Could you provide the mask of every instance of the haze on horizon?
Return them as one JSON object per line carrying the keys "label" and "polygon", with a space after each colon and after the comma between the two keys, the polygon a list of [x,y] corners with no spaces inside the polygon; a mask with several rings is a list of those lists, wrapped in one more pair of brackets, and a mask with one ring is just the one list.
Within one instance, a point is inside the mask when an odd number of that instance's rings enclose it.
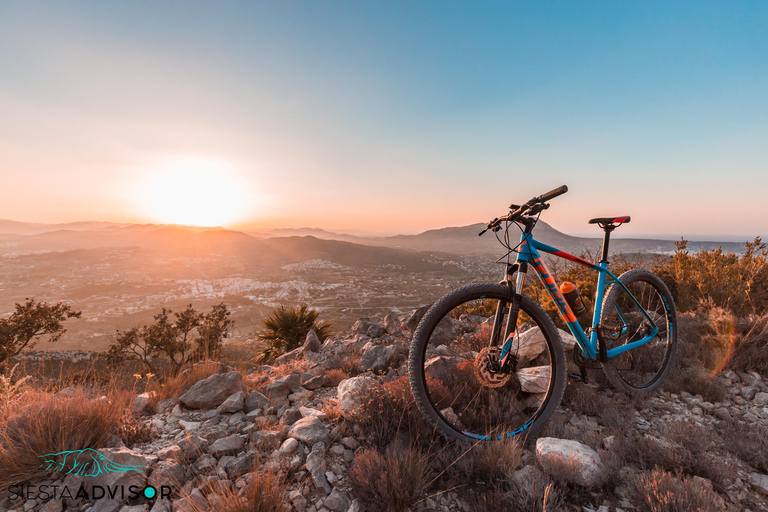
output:
{"label": "haze on horizon", "polygon": [[768,4],[761,2],[592,3],[532,4],[359,3],[237,2],[214,4],[201,2],[61,3],[32,1],[0,4],[0,177],[0,218],[50,223],[88,220],[218,225],[235,228],[318,227],[336,231],[407,232],[482,222],[504,212],[505,206],[566,183],[571,192],[555,200],[542,219],[565,233],[597,236],[585,221],[594,216],[629,214],[634,218],[620,235],[742,240],[766,233],[768,174]]}

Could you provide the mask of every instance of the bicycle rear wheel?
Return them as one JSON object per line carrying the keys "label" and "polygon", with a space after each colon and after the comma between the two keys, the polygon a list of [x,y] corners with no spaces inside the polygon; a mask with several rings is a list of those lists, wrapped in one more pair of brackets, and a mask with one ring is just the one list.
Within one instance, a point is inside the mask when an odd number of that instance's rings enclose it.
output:
{"label": "bicycle rear wheel", "polygon": [[561,400],[565,384],[565,356],[559,335],[552,320],[540,306],[524,295],[519,296],[520,313],[514,329],[507,360],[509,366],[501,365],[503,328],[497,346],[491,344],[495,314],[500,306],[498,325],[506,325],[513,293],[507,285],[487,283],[468,286],[457,290],[439,300],[425,315],[414,334],[409,361],[410,382],[418,406],[427,421],[448,437],[460,441],[497,440],[533,433],[543,426]]}
{"label": "bicycle rear wheel", "polygon": [[638,306],[618,284],[612,284],[604,301],[601,316],[603,325],[613,325],[621,333],[613,340],[607,340],[607,349],[618,347],[632,343],[649,336],[654,328],[658,329],[657,334],[648,342],[615,356],[602,365],[608,379],[614,387],[629,394],[648,393],[659,388],[670,371],[673,364],[677,348],[677,322],[674,302],[668,288],[658,276],[644,269],[634,269],[623,274],[618,278],[628,289],[649,317],[644,316]]}

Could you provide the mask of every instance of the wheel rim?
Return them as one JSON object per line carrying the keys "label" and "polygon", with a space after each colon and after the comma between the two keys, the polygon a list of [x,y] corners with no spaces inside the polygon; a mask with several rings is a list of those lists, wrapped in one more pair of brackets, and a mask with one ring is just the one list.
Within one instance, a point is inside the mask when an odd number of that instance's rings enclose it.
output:
{"label": "wheel rim", "polygon": [[506,325],[508,305],[503,299],[483,297],[464,301],[446,313],[431,332],[424,349],[423,379],[429,401],[436,414],[455,431],[469,437],[482,440],[504,439],[525,432],[546,408],[555,382],[552,346],[545,329],[538,325],[521,309],[510,350],[510,372],[494,371],[502,347],[488,347],[492,337],[494,315],[499,303],[505,307],[501,325]]}
{"label": "wheel rim", "polygon": [[650,320],[643,314],[625,291],[620,291],[616,300],[603,319],[603,324],[622,330],[616,339],[606,341],[608,349],[619,347],[639,340],[651,334],[653,328],[659,331],[649,342],[618,355],[609,360],[621,380],[631,387],[641,389],[652,386],[661,378],[672,351],[672,342],[671,305],[661,292],[652,284],[646,281],[635,281],[626,285],[632,295],[647,313]]}

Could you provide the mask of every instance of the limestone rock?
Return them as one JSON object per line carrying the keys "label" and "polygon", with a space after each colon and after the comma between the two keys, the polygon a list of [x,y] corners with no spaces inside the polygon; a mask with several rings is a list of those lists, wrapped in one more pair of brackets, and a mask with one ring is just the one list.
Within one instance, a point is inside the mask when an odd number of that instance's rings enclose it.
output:
{"label": "limestone rock", "polygon": [[380,386],[374,378],[365,376],[359,376],[343,380],[339,385],[337,389],[338,400],[342,415],[347,418],[351,418],[358,413],[363,401],[372,388]]}
{"label": "limestone rock", "polygon": [[325,425],[315,416],[307,416],[294,423],[289,431],[288,435],[310,446],[320,442],[328,441],[329,431]]}
{"label": "limestone rock", "polygon": [[549,472],[556,471],[572,482],[580,486],[589,487],[598,483],[603,475],[603,470],[599,456],[592,448],[576,441],[546,437],[537,439],[536,446],[536,457],[542,467]]}
{"label": "limestone rock", "polygon": [[238,372],[234,371],[228,373],[216,374],[197,382],[185,393],[180,398],[180,402],[186,406],[193,409],[212,409],[217,407],[225,401],[226,399],[239,391],[248,392],[243,382],[242,375]]}

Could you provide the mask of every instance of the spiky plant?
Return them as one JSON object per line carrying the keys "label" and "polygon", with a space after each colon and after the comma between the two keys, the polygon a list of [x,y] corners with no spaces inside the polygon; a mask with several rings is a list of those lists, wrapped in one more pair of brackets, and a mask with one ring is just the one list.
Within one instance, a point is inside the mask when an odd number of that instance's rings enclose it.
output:
{"label": "spiky plant", "polygon": [[270,362],[279,356],[301,346],[310,330],[314,330],[321,342],[332,334],[332,323],[318,320],[319,312],[309,308],[306,304],[302,304],[297,308],[293,308],[282,305],[276,308],[264,321],[265,331],[258,336],[267,344],[256,357],[257,362],[264,363]]}

